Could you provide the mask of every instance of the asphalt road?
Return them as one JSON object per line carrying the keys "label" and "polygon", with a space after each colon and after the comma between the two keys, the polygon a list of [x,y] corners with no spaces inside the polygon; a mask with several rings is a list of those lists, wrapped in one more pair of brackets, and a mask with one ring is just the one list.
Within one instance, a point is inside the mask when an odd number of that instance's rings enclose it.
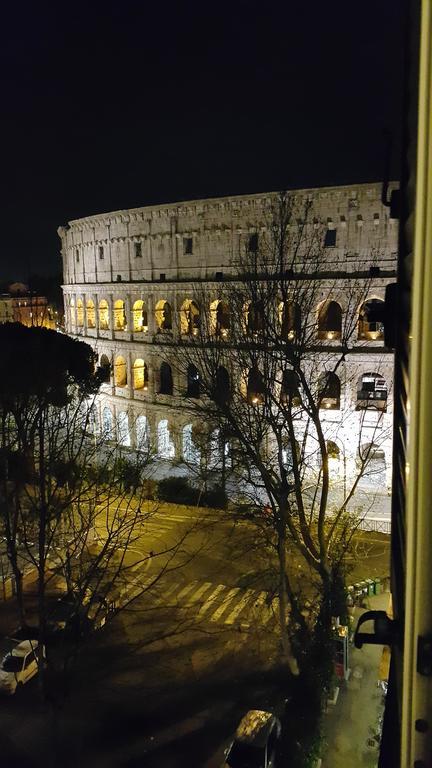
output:
{"label": "asphalt road", "polygon": [[36,681],[32,681],[13,699],[0,699],[0,740],[5,746],[8,766],[131,768],[138,766],[165,768],[219,768],[223,760],[223,751],[241,716],[250,708],[277,709],[286,692],[284,677],[280,669],[277,624],[272,589],[274,582],[274,558],[270,547],[263,547],[266,529],[259,532],[252,524],[189,508],[160,506],[152,511],[126,559],[130,569],[131,592],[125,597],[138,596],[82,648],[77,662],[68,677],[66,695],[54,685],[53,708],[41,709]]}

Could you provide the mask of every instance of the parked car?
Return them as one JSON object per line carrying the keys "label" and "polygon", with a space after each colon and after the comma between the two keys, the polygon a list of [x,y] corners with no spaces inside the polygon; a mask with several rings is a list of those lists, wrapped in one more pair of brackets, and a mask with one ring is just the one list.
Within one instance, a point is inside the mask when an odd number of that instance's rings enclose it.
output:
{"label": "parked car", "polygon": [[231,768],[275,768],[277,742],[281,734],[281,724],[278,718],[272,713],[261,710],[250,710],[242,719],[237,729],[233,740],[226,752],[224,766]]}
{"label": "parked car", "polygon": [[24,640],[18,644],[8,653],[4,657],[0,665],[0,691],[5,694],[12,695],[16,692],[17,686],[26,683],[37,674],[38,666],[45,658],[45,647],[39,645],[38,641],[34,640]]}
{"label": "parked car", "polygon": [[113,600],[102,595],[96,594],[90,596],[85,595],[81,602],[74,594],[65,594],[63,597],[57,600],[50,613],[48,619],[48,626],[54,631],[66,631],[69,636],[76,638],[82,637],[94,630],[100,629],[105,625],[107,617],[115,610],[115,604]]}

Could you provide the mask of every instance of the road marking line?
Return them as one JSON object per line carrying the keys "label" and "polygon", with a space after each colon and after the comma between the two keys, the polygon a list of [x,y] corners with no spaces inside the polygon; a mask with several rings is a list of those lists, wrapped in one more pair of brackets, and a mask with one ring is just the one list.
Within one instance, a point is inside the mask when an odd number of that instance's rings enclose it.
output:
{"label": "road marking line", "polygon": [[168,596],[177,589],[180,587],[179,583],[173,583],[172,585],[165,590],[163,592],[163,596],[164,602]]}
{"label": "road marking line", "polygon": [[208,612],[213,606],[215,601],[217,598],[220,592],[226,589],[225,585],[218,585],[208,597],[207,599],[200,608],[196,616],[201,616]]}
{"label": "road marking line", "polygon": [[190,596],[186,602],[186,604],[191,605],[194,603],[198,602],[204,593],[214,586],[211,582],[205,582]]}
{"label": "road marking line", "polygon": [[279,604],[279,597],[274,597],[270,605],[268,605],[268,615],[263,617],[261,621],[261,625],[266,625],[272,619],[277,618],[278,614],[279,607],[278,602]]}
{"label": "road marking line", "polygon": [[186,585],[175,597],[177,601],[179,601],[195,589],[197,582],[195,581],[191,583]]}
{"label": "road marking line", "polygon": [[253,590],[247,590],[246,592],[235,607],[231,612],[224,620],[224,624],[232,624],[238,616],[250,601],[256,597],[256,592]]}
{"label": "road marking line", "polygon": [[227,609],[229,606],[229,604],[235,595],[239,592],[241,588],[235,588],[228,591],[228,592],[224,597],[223,601],[210,618],[210,621],[217,621]]}

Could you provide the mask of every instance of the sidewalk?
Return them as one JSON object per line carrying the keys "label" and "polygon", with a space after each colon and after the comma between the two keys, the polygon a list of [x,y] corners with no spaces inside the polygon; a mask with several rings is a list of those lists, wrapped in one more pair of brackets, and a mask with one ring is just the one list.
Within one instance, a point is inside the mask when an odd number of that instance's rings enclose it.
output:
{"label": "sidewalk", "polygon": [[[340,683],[339,697],[335,705],[329,705],[328,711],[323,717],[323,735],[322,768],[376,768],[378,764],[379,744],[379,719],[382,715],[384,706],[383,691],[377,685],[379,670],[383,652],[383,645],[364,645],[361,650],[350,645],[349,667],[351,671],[349,681]],[[388,592],[369,598],[370,609],[379,610],[388,610],[390,596]],[[365,610],[357,608],[354,614],[356,627],[358,618]]]}

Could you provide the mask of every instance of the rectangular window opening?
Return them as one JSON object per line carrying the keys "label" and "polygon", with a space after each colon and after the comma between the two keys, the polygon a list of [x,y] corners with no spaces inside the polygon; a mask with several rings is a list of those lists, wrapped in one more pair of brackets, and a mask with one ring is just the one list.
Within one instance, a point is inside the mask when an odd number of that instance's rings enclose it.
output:
{"label": "rectangular window opening", "polygon": [[335,247],[336,245],[336,229],[327,229],[325,234],[324,243],[324,247]]}
{"label": "rectangular window opening", "polygon": [[192,255],[193,251],[193,238],[191,237],[184,237],[183,240],[183,246],[184,254],[187,255]]}
{"label": "rectangular window opening", "polygon": [[253,233],[249,235],[249,238],[248,249],[250,253],[257,253],[258,251],[258,233]]}
{"label": "rectangular window opening", "polygon": [[101,244],[98,248],[99,258],[101,260],[105,259],[104,258],[104,248]]}
{"label": "rectangular window opening", "polygon": [[141,242],[136,242],[134,245],[135,253],[135,257],[137,258],[141,258],[142,256],[142,246]]}

